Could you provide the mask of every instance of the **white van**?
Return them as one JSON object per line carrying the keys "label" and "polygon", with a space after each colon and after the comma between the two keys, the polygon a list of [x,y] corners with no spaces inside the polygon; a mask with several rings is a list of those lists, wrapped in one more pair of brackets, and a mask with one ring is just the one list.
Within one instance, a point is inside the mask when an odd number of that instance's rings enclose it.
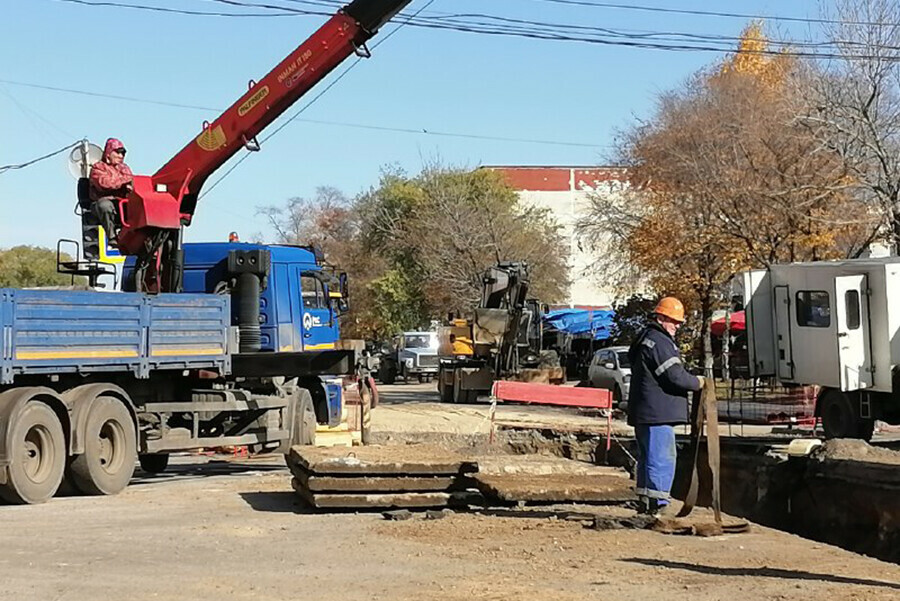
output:
{"label": "white van", "polygon": [[742,274],[751,377],[774,377],[783,384],[818,385],[822,388],[817,400],[816,415],[821,417],[827,437],[871,438],[875,419],[900,424],[900,382],[895,375],[900,364],[900,257],[802,263],[772,266],[769,270],[750,271]]}

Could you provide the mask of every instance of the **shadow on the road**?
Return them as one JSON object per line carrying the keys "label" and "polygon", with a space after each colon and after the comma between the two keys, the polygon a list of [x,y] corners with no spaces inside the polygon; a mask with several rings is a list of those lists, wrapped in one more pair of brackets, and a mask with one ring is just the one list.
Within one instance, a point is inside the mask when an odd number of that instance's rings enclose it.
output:
{"label": "shadow on the road", "polygon": [[378,390],[378,400],[379,404],[391,405],[417,403],[432,403],[439,402],[439,396],[435,385],[431,384],[422,384],[412,383],[408,384],[400,383],[389,385],[377,384]]}
{"label": "shadow on the road", "polygon": [[286,467],[275,464],[247,463],[239,463],[227,461],[212,460],[208,462],[193,464],[178,464],[170,465],[163,473],[151,474],[137,468],[129,486],[131,486],[190,480],[216,476],[223,476],[247,473],[285,471]]}
{"label": "shadow on the road", "polygon": [[289,491],[273,491],[269,492],[245,492],[239,493],[241,497],[250,507],[256,511],[279,513],[314,514],[320,512],[306,503],[293,492]]}
{"label": "shadow on the road", "polygon": [[839,576],[838,575],[768,567],[754,568],[731,568],[688,563],[668,560],[641,558],[626,558],[621,561],[655,567],[663,567],[673,569],[680,569],[704,574],[724,576],[744,576],[777,578],[789,580],[809,580],[843,584],[879,587],[900,590],[900,584],[891,582],[858,578]]}

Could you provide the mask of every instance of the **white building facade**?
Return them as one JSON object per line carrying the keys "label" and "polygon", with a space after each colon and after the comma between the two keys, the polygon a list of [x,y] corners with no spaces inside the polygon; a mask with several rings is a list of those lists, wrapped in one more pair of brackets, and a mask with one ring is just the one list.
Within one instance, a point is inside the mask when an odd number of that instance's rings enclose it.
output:
{"label": "white building facade", "polygon": [[569,267],[570,286],[566,305],[576,308],[610,308],[616,299],[614,290],[597,281],[590,269],[595,259],[591,251],[579,244],[575,224],[588,213],[590,194],[620,194],[627,186],[625,169],[618,167],[519,166],[490,166],[485,168],[502,173],[507,182],[518,192],[521,200],[529,205],[548,209],[562,228],[570,246]]}

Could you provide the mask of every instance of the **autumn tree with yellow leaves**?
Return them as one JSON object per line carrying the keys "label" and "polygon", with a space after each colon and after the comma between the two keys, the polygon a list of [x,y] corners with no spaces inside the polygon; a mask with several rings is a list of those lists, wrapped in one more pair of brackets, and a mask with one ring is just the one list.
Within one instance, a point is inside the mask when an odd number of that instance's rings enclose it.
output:
{"label": "autumn tree with yellow leaves", "polygon": [[709,324],[713,313],[727,298],[727,285],[737,272],[778,262],[856,256],[878,235],[880,221],[851,194],[852,179],[841,156],[824,146],[802,120],[809,70],[784,53],[772,51],[758,22],[745,29],[738,51],[727,60],[691,77],[681,88],[660,95],[653,118],[625,132],[620,156],[629,173],[630,190],[619,196],[595,195],[580,232],[598,251],[600,274],[626,288],[640,286],[682,297],[694,315],[707,366],[711,367]]}

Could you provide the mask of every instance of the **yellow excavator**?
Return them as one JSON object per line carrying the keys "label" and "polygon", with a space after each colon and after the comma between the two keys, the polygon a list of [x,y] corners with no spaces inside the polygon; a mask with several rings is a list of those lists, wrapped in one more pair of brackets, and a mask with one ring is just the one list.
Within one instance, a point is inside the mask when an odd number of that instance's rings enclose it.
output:
{"label": "yellow excavator", "polygon": [[489,268],[482,277],[482,298],[471,319],[452,318],[439,331],[439,357],[438,388],[442,402],[466,403],[475,401],[479,395],[489,395],[494,381],[501,379],[557,384],[565,383],[565,373],[555,352],[542,350],[542,318],[546,308],[539,301],[527,298],[529,286],[528,265],[523,262],[508,262]]}

